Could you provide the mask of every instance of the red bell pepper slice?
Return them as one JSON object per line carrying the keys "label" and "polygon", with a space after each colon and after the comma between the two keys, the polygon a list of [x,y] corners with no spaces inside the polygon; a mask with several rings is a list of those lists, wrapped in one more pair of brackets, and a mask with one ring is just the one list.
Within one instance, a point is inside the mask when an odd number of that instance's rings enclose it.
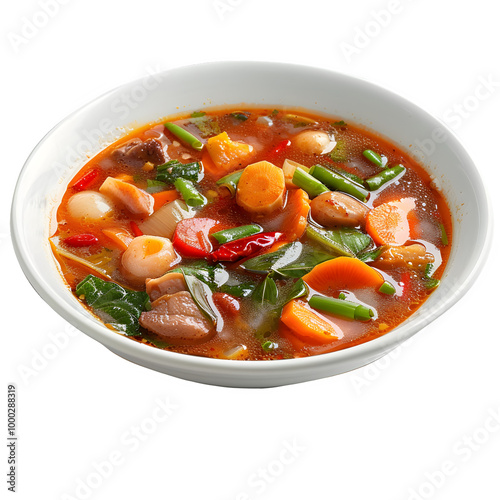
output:
{"label": "red bell pepper slice", "polygon": [[291,145],[291,141],[287,139],[286,139],[278,143],[270,152],[269,150],[268,156],[274,156],[279,154]]}
{"label": "red bell pepper slice", "polygon": [[266,233],[261,233],[237,240],[221,245],[217,250],[211,253],[209,257],[213,262],[220,261],[226,261],[233,262],[241,258],[250,256],[261,250],[269,247],[286,235],[280,232],[268,232]]}
{"label": "red bell pepper slice", "polygon": [[172,243],[176,251],[183,257],[199,258],[203,258],[208,256],[212,250],[212,245],[209,239],[209,233],[212,228],[220,223],[216,220],[208,218],[191,218],[182,220],[177,225],[173,237]]}
{"label": "red bell pepper slice", "polygon": [[64,243],[70,246],[75,247],[83,247],[92,245],[98,243],[98,238],[92,234],[76,234],[78,235],[73,235],[64,239]]}

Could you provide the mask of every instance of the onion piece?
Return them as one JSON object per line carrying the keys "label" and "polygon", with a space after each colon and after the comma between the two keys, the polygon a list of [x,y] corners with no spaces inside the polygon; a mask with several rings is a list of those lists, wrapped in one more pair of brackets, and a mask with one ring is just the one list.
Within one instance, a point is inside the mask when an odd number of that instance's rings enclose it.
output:
{"label": "onion piece", "polygon": [[289,159],[285,159],[282,168],[284,174],[285,180],[285,184],[288,189],[297,187],[292,181],[296,168],[299,168],[307,173],[309,172],[309,168],[299,163]]}
{"label": "onion piece", "polygon": [[272,119],[267,116],[259,116],[256,120],[256,124],[260,126],[267,127],[273,126],[273,122]]}
{"label": "onion piece", "polygon": [[57,246],[54,242],[50,241],[52,248],[53,252],[58,256],[71,260],[78,264],[88,268],[101,277],[110,280],[112,279],[110,275],[104,269],[100,268],[94,264],[67,251]]}
{"label": "onion piece", "polygon": [[191,218],[195,215],[195,211],[189,208],[183,200],[176,200],[163,206],[146,219],[145,221],[138,225],[143,234],[165,237],[171,239],[179,221],[187,218]]}

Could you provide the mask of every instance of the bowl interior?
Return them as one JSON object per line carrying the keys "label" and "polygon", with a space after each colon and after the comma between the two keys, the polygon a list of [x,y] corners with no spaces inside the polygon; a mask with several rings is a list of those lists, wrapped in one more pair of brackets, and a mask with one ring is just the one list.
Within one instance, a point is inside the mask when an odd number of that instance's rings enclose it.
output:
{"label": "bowl interior", "polygon": [[[13,201],[11,222],[14,246],[24,272],[38,293],[63,317],[122,356],[155,369],[190,379],[223,385],[248,386],[280,385],[330,375],[358,367],[376,359],[434,319],[459,299],[476,276],[483,262],[490,228],[488,204],[482,182],[475,166],[451,131],[424,111],[399,96],[365,81],[325,70],[284,64],[260,63],[214,63],[181,68],[149,76],[114,90],[83,107],[57,125],[38,145],[28,159],[20,175]],[[55,210],[68,182],[87,160],[132,127],[155,121],[164,116],[215,106],[238,105],[243,103],[256,106],[282,106],[307,109],[340,118],[366,127],[388,138],[419,159],[440,185],[448,201],[453,217],[453,248],[441,286],[417,312],[403,324],[379,339],[346,350],[320,356],[294,360],[247,363],[194,358],[139,345],[112,332],[99,323],[78,303],[62,280],[48,243],[55,219]]]}

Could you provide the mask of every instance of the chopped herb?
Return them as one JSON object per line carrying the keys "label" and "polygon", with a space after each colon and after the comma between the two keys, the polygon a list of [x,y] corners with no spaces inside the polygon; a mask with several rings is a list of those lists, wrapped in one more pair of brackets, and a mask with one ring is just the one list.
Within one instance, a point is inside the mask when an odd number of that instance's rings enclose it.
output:
{"label": "chopped herb", "polygon": [[184,164],[181,163],[177,160],[171,160],[166,163],[157,167],[157,173],[155,181],[160,181],[169,184],[174,184],[178,178],[189,180],[193,182],[199,182],[202,178],[202,167],[200,162],[195,162]]}
{"label": "chopped herb", "polygon": [[206,113],[202,111],[196,111],[191,114],[192,119],[193,118],[198,118],[202,117],[206,115]]}
{"label": "chopped herb", "polygon": [[443,224],[441,223],[440,222],[441,236],[441,241],[444,246],[446,246],[450,243],[449,242],[446,230]]}
{"label": "chopped herb", "polygon": [[348,159],[348,150],[346,141],[343,139],[338,139],[336,144],[333,150],[329,154],[331,159],[336,162],[346,162]]}
{"label": "chopped herb", "polygon": [[341,292],[340,291],[338,299],[341,300],[346,300],[346,296],[347,297],[345,293]]}
{"label": "chopped herb", "polygon": [[242,121],[246,121],[249,117],[250,114],[248,113],[238,112],[234,112],[229,115],[236,119]]}
{"label": "chopped herb", "polygon": [[278,297],[278,289],[276,284],[272,276],[273,273],[269,273],[266,277],[255,289],[252,295],[252,299],[256,302],[262,304],[265,302],[269,302],[271,304],[276,304]]}
{"label": "chopped herb", "polygon": [[332,126],[341,127],[347,126],[346,122],[343,120],[339,120],[341,121],[334,122],[333,121]]}
{"label": "chopped herb", "polygon": [[262,349],[267,352],[271,351],[277,348],[278,348],[278,344],[274,342],[270,341],[267,341],[262,344]]}
{"label": "chopped herb", "polygon": [[432,263],[428,263],[426,266],[423,279],[425,287],[430,290],[435,288],[440,285],[440,280],[432,277],[432,275],[434,271],[434,267]]}
{"label": "chopped herb", "polygon": [[218,122],[216,118],[211,118],[207,116],[201,116],[203,117],[192,118],[190,121],[200,130],[200,135],[204,138],[220,134],[221,130]]}
{"label": "chopped herb", "polygon": [[276,109],[274,109],[271,113],[271,115],[275,116],[276,115],[280,112]]}
{"label": "chopped herb", "polygon": [[305,122],[297,122],[294,124],[294,128],[304,127],[309,125],[309,123]]}

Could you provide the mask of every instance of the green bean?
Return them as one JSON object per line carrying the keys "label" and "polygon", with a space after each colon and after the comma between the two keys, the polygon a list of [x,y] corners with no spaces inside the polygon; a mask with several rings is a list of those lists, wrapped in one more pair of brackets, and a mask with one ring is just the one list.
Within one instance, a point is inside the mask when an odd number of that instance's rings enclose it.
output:
{"label": "green bean", "polygon": [[372,150],[368,149],[363,151],[363,156],[376,165],[382,168],[384,168],[387,163],[387,159],[386,157],[375,152]]}
{"label": "green bean", "polygon": [[218,186],[225,187],[230,191],[232,197],[235,195],[238,183],[240,179],[244,169],[242,169],[231,173],[219,179],[216,183]]}
{"label": "green bean", "polygon": [[189,132],[183,128],[171,122],[164,123],[164,125],[169,131],[183,142],[188,145],[197,150],[203,150],[203,143],[197,138]]}
{"label": "green bean", "polygon": [[396,294],[395,293],[396,291],[394,287],[390,282],[386,281],[384,281],[384,282],[380,287],[378,291],[385,294],[390,295]]}
{"label": "green bean", "polygon": [[330,190],[316,178],[311,175],[300,168],[296,168],[292,180],[293,184],[301,188],[309,194],[309,196],[314,197]]}
{"label": "green bean", "polygon": [[262,227],[256,224],[251,224],[249,225],[241,226],[233,228],[222,230],[212,234],[213,237],[221,244],[227,243],[236,240],[243,238],[262,232]]}
{"label": "green bean", "polygon": [[198,207],[203,206],[207,203],[207,199],[201,194],[197,190],[192,182],[188,180],[181,178],[177,178],[174,183],[175,188],[179,191],[186,204],[191,207]]}
{"label": "green bean", "polygon": [[345,317],[350,319],[363,321],[370,320],[374,315],[374,310],[364,305],[342,299],[337,299],[314,294],[308,302],[312,308],[317,309],[339,316]]}
{"label": "green bean", "polygon": [[379,173],[365,180],[365,184],[366,184],[370,191],[375,191],[382,187],[382,186],[402,173],[403,173],[407,170],[401,165],[397,165],[390,168],[385,169]]}
{"label": "green bean", "polygon": [[337,190],[349,194],[362,201],[367,201],[369,194],[367,190],[363,187],[341,175],[330,170],[320,165],[313,165],[310,170],[310,174],[332,190]]}

